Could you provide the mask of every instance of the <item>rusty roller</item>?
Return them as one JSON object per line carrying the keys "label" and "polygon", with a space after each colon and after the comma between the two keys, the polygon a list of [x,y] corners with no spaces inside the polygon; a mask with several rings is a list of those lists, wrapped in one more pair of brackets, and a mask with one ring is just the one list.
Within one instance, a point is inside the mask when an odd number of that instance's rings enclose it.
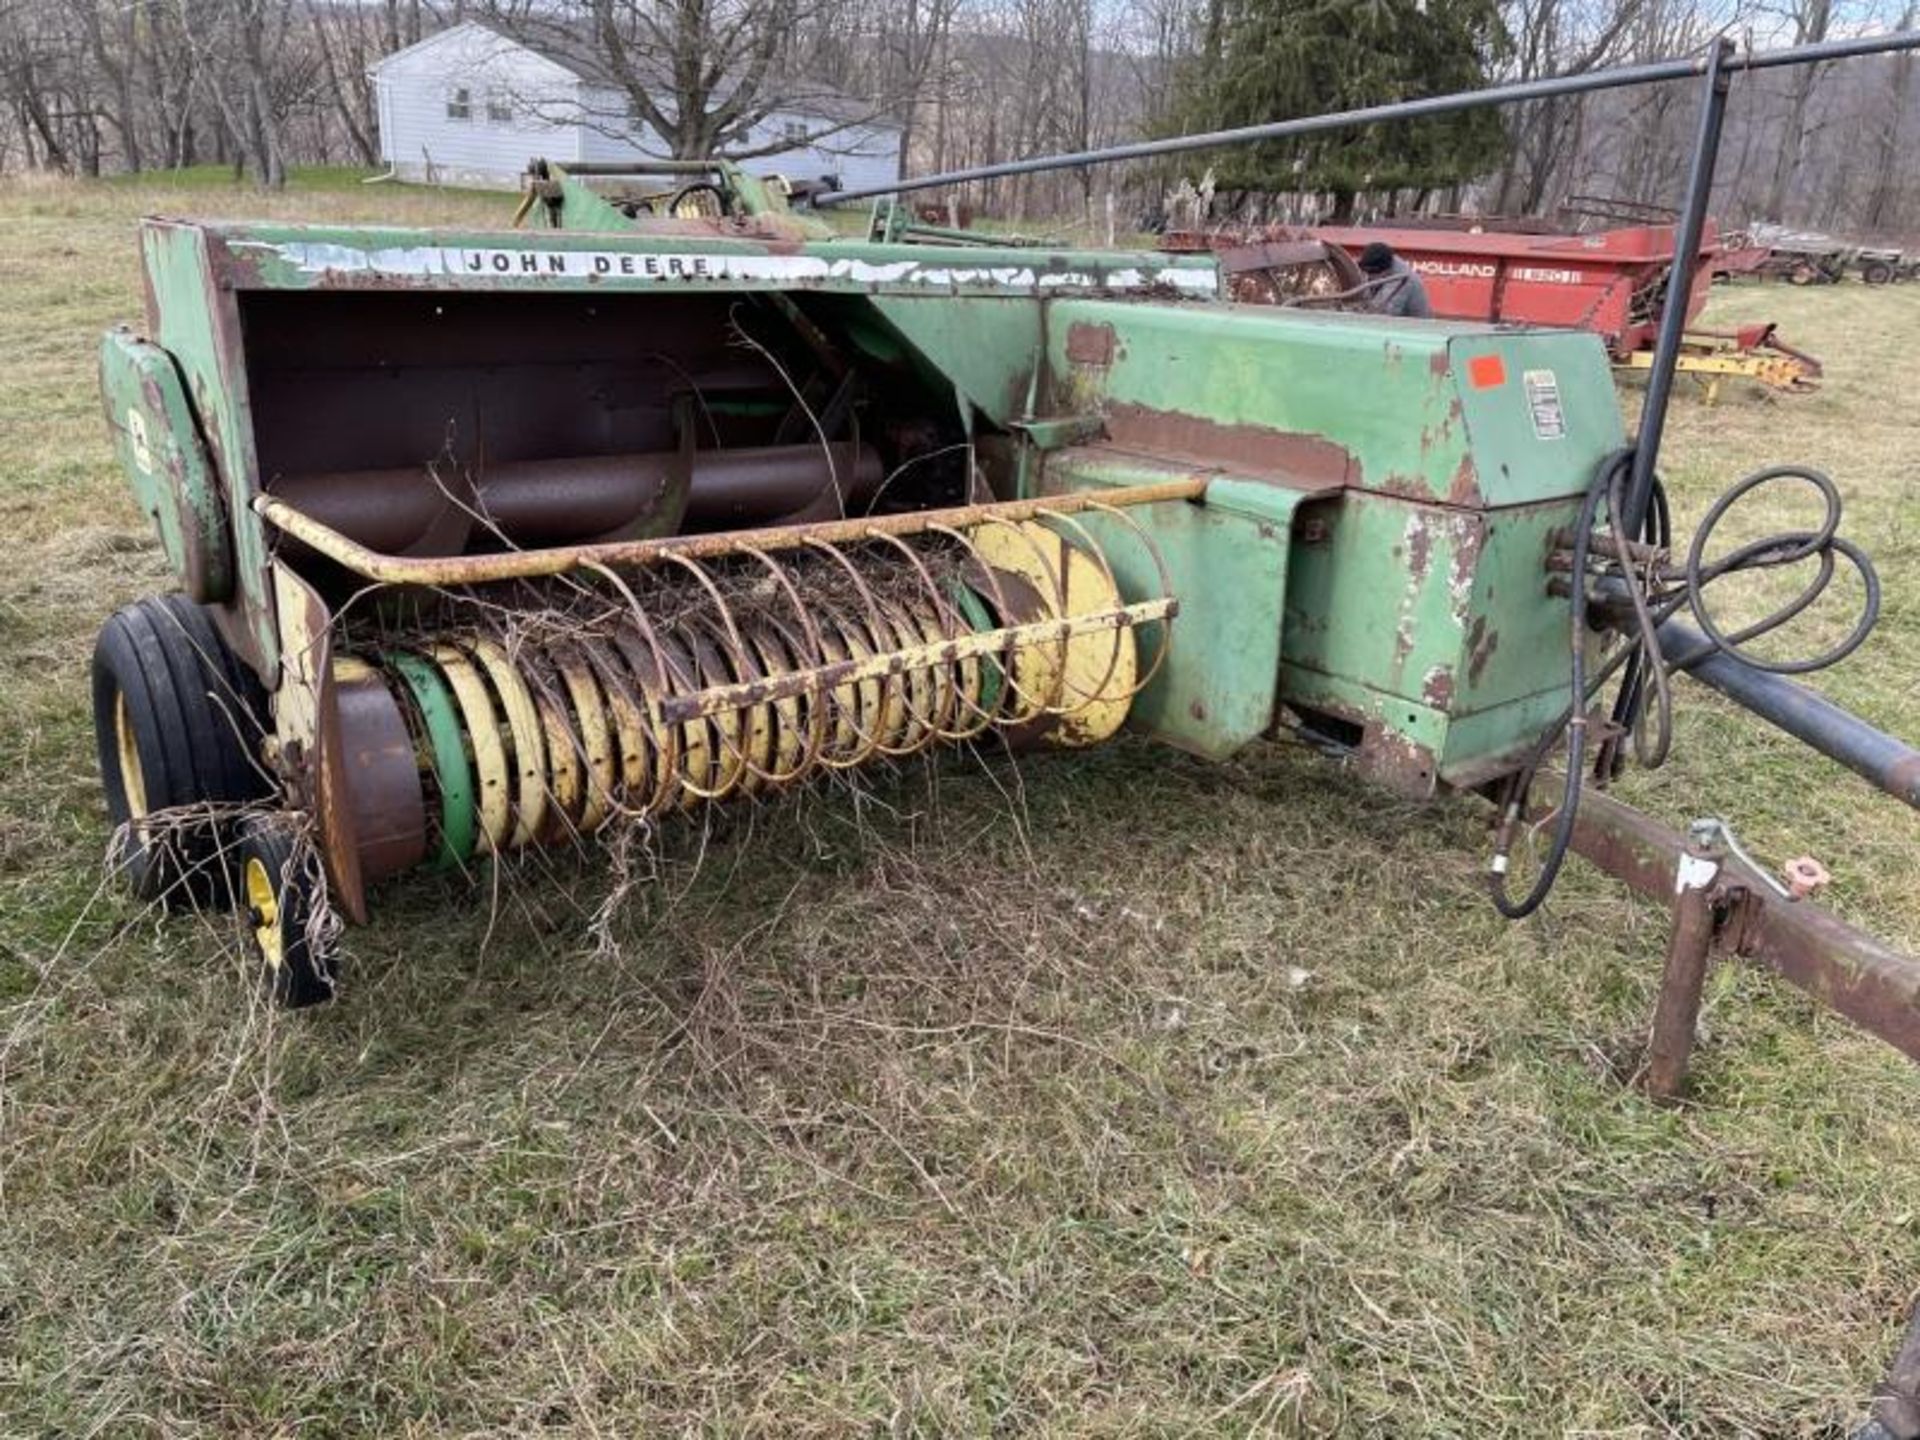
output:
{"label": "rusty roller", "polygon": [[441,866],[586,836],[617,819],[648,821],[724,799],[778,793],[814,777],[996,734],[1015,746],[1085,746],[1112,736],[1166,653],[1164,627],[1143,664],[1134,632],[1143,612],[1124,603],[1106,556],[1071,516],[1000,522],[903,538],[879,533],[856,545],[818,540],[793,553],[754,548],[706,562],[679,555],[649,575],[607,575],[590,593],[577,586],[508,611],[485,597],[453,602],[451,624],[387,634],[335,660],[333,677],[348,764],[344,780],[362,873],[369,881],[430,859]]}

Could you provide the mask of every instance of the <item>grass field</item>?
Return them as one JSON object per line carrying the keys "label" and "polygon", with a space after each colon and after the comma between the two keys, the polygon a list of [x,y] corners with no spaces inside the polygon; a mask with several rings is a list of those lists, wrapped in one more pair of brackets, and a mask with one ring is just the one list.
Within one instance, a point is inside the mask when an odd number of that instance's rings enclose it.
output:
{"label": "grass field", "polygon": [[[168,582],[108,452],[92,383],[96,332],[139,307],[131,220],[144,210],[468,221],[502,215],[507,200],[327,184],[269,199],[225,188],[21,184],[0,194],[0,522],[9,552],[0,573],[0,1434],[850,1434],[1839,1436],[1886,1364],[1920,1272],[1920,1072],[1779,983],[1731,968],[1711,980],[1693,1105],[1656,1109],[1614,1074],[1645,1033],[1665,917],[1576,863],[1542,917],[1509,927],[1482,896],[1484,825],[1470,804],[1414,807],[1375,795],[1302,750],[1272,745],[1215,768],[1134,743],[1018,767],[956,760],[880,783],[856,805],[825,796],[724,821],[702,841],[672,844],[600,956],[586,940],[607,867],[571,859],[491,895],[429,878],[392,886],[352,945],[345,1000],[293,1018],[269,1012],[212,930],[139,913],[99,884],[105,826],[91,751],[85,675],[95,629],[111,608]],[[1848,287],[1729,295],[1718,318],[1770,317],[1830,365],[1817,396],[1679,401],[1668,466],[1684,521],[1733,476],[1768,460],[1809,459],[1835,472],[1891,597],[1876,639],[1821,687],[1886,726],[1920,730],[1919,292]],[[1835,873],[1834,906],[1908,948],[1920,947],[1916,817],[1692,688],[1684,689],[1677,760],[1626,793],[1671,820],[1719,812],[1764,856],[1815,852]]]}

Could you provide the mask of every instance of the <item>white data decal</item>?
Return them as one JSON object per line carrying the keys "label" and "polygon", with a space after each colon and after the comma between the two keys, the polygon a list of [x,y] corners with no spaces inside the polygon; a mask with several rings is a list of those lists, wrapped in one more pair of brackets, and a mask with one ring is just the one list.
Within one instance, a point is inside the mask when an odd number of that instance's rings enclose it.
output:
{"label": "white data decal", "polygon": [[1528,370],[1523,373],[1524,391],[1535,434],[1541,440],[1556,440],[1564,438],[1567,432],[1566,418],[1556,374],[1551,370]]}

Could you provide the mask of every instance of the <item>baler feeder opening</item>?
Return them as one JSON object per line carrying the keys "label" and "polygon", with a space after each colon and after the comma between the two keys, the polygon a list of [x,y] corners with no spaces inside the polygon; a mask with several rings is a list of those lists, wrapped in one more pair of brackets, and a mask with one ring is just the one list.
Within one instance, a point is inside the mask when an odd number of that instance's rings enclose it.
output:
{"label": "baler feeder opening", "polygon": [[351,293],[263,290],[237,297],[252,431],[262,490],[354,540],[384,554],[442,557],[799,523],[965,499],[966,476],[951,397],[931,394],[909,370],[866,367],[784,295],[372,291]]}

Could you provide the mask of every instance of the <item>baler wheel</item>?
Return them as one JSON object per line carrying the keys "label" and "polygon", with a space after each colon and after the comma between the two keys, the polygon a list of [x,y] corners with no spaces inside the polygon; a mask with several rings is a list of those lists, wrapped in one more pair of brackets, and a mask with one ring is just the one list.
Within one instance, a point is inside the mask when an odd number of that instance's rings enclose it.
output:
{"label": "baler wheel", "polygon": [[298,845],[289,826],[278,816],[256,813],[242,818],[235,842],[240,901],[245,913],[245,942],[263,963],[266,983],[275,1001],[291,1009],[331,1001],[335,991],[335,968],[329,938],[323,933],[322,884],[317,872],[318,859]]}
{"label": "baler wheel", "polygon": [[[98,759],[110,817],[115,827],[128,826],[124,871],[135,896],[177,909],[230,907],[233,895],[222,855],[232,827],[220,809],[260,799],[271,787],[254,758],[265,702],[257,683],[224,642],[203,609],[182,595],[145,598],[115,613],[101,630],[92,662],[92,690]],[[161,823],[161,813],[180,811]]]}

